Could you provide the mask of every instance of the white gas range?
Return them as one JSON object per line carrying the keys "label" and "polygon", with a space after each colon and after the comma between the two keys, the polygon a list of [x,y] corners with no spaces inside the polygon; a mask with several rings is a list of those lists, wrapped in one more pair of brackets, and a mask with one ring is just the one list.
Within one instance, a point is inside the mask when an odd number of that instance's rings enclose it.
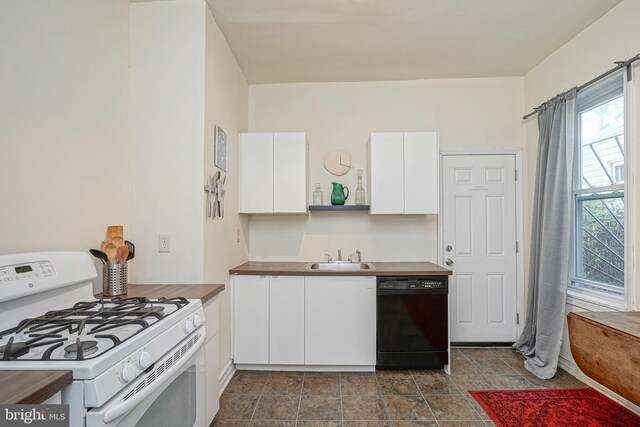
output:
{"label": "white gas range", "polygon": [[142,298],[94,300],[91,281],[96,277],[96,270],[88,254],[79,252],[47,252],[0,256],[0,370],[72,370],[73,383],[62,391],[62,404],[69,404],[71,427],[117,426],[204,426],[204,344],[206,337],[201,301],[181,298],[153,300]]}

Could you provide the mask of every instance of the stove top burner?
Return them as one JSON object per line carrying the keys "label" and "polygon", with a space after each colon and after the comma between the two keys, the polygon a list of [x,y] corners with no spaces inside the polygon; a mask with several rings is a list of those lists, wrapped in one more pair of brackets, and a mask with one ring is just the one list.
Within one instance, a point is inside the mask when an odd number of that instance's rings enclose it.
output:
{"label": "stove top burner", "polygon": [[151,300],[147,298],[115,298],[111,299],[77,303],[70,309],[51,311],[39,317],[24,319],[13,328],[0,332],[0,360],[17,360],[21,361],[40,360],[83,360],[98,356],[121,344],[137,334],[155,324],[189,304],[185,298],[178,298]]}
{"label": "stove top burner", "polygon": [[10,354],[6,356],[15,357],[19,357],[24,355],[29,352],[29,347],[23,342],[13,342],[13,343],[6,345],[0,347],[0,358],[3,358],[7,347],[9,347]]}
{"label": "stove top burner", "polygon": [[[81,359],[85,356],[87,356],[94,353],[98,350],[97,341],[90,340],[84,341],[79,341],[79,338],[76,343],[66,346],[64,349],[65,352],[64,357],[70,359]],[[80,355],[82,357],[77,357]]]}

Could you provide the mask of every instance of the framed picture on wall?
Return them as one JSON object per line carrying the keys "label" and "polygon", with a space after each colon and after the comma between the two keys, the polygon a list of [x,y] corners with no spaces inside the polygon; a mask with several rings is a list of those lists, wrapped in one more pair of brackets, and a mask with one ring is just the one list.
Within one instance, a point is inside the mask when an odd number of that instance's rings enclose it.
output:
{"label": "framed picture on wall", "polygon": [[214,165],[219,168],[226,172],[227,170],[227,136],[223,129],[217,125],[215,125],[214,148]]}

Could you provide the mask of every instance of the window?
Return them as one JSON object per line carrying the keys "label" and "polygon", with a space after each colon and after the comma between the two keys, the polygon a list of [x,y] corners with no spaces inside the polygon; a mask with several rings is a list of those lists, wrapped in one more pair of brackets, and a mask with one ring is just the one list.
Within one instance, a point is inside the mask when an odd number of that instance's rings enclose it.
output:
{"label": "window", "polygon": [[615,182],[616,183],[624,183],[624,165],[623,163],[621,164],[617,164],[613,165],[613,174]]}
{"label": "window", "polygon": [[574,182],[575,222],[575,243],[574,247],[575,261],[573,272],[572,287],[582,292],[617,299],[624,297],[625,279],[625,205],[624,201],[625,185],[625,129],[624,73],[617,74],[579,92],[577,100],[577,143],[576,174]]}

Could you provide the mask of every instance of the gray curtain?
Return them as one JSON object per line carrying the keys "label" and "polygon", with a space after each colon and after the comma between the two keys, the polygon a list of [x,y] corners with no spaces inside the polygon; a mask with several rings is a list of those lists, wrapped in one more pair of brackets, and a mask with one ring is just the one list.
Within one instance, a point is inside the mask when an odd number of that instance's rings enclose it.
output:
{"label": "gray curtain", "polygon": [[525,356],[525,368],[540,378],[547,379],[555,375],[561,346],[565,316],[565,306],[571,259],[571,241],[573,237],[572,215],[573,205],[572,195],[576,121],[575,117],[576,89],[572,89],[543,104],[538,111],[539,139],[533,212],[527,307],[527,318],[522,334],[513,346]]}

